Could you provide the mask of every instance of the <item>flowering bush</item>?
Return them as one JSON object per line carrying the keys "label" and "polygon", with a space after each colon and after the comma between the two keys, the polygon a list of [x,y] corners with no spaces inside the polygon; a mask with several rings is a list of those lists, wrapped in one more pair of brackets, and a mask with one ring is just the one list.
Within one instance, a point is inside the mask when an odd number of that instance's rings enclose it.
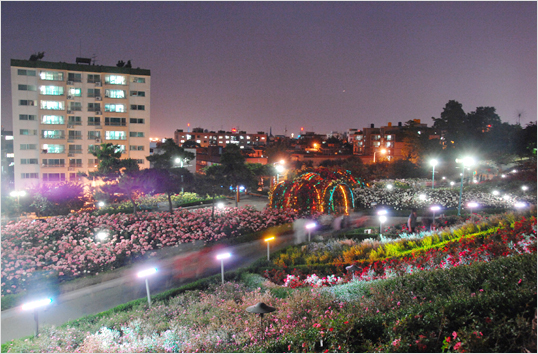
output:
{"label": "flowering bush", "polygon": [[300,286],[305,286],[307,285],[315,288],[320,287],[326,286],[330,286],[344,283],[344,279],[340,277],[334,275],[330,275],[326,277],[320,278],[315,274],[307,276],[305,280],[301,280],[299,276],[293,275],[287,275],[287,277],[284,281],[284,287],[296,288]]}
{"label": "flowering bush", "polygon": [[133,261],[140,257],[151,257],[156,249],[199,240],[206,241],[214,241],[229,237],[235,237],[293,221],[296,216],[295,212],[269,209],[258,211],[253,208],[227,208],[215,211],[215,219],[211,218],[211,209],[207,208],[193,211],[178,209],[174,213],[160,212],[95,216],[87,213],[76,215],[53,217],[41,222],[34,222],[27,220],[9,223],[2,227],[1,262],[2,295],[24,291],[34,272],[40,270],[57,272],[61,281],[86,275],[90,275],[120,267]]}

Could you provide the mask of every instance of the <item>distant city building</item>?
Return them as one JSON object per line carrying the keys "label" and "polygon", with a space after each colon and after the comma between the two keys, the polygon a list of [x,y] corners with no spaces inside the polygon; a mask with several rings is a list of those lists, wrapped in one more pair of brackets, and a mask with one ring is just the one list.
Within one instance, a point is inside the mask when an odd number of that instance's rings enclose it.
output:
{"label": "distant city building", "polygon": [[176,130],[174,134],[174,141],[180,146],[189,141],[199,144],[199,146],[205,148],[211,146],[217,146],[224,147],[229,144],[236,144],[241,148],[260,146],[266,146],[268,138],[266,132],[257,132],[256,134],[248,133],[248,134],[244,131],[225,131],[221,130],[216,132],[205,130],[201,128],[193,128],[191,132],[185,132],[182,130]]}
{"label": "distant city building", "polygon": [[149,153],[150,113],[150,70],[129,67],[131,62],[124,66],[111,66],[91,65],[91,59],[77,58],[76,64],[35,60],[11,60],[12,103],[13,116],[15,169],[15,188],[20,189],[33,184],[69,181],[80,181],[77,172],[87,173],[94,170],[98,162],[92,154],[103,143],[119,144],[122,154],[121,159],[130,158],[135,159],[142,168],[149,168],[149,163],[145,158]]}
{"label": "distant city building", "polygon": [[13,131],[5,131],[2,127],[1,134],[1,193],[9,193],[9,191],[14,189],[14,167],[15,163],[14,161],[13,138]]}

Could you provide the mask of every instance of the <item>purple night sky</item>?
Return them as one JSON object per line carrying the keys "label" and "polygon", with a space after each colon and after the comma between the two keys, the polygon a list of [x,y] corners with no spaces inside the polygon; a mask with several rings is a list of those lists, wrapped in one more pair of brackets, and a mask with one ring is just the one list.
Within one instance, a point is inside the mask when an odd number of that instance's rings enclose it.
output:
{"label": "purple night sky", "polygon": [[11,131],[10,59],[28,59],[34,52],[45,51],[44,61],[75,63],[76,56],[95,57],[98,65],[114,66],[120,60],[131,60],[133,66],[152,70],[151,133],[153,137],[172,137],[175,129],[187,129],[187,125],[215,130],[237,128],[251,132],[272,130],[273,134],[298,133],[301,126],[319,133],[383,125],[417,119],[432,126],[431,117],[439,117],[445,104],[452,99],[459,101],[467,113],[481,106],[494,106],[503,122],[517,123],[518,112],[522,112],[521,125],[537,119],[537,2],[511,2],[2,2],[2,126]]}

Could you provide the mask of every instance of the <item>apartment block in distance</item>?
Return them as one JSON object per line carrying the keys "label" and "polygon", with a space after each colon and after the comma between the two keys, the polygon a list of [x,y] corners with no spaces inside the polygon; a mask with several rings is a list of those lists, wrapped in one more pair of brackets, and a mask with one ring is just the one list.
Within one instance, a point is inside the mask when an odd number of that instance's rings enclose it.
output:
{"label": "apartment block in distance", "polygon": [[67,181],[82,181],[77,172],[87,172],[95,170],[97,162],[92,152],[99,148],[101,143],[110,143],[119,145],[122,152],[121,158],[132,158],[137,160],[141,169],[149,167],[149,162],[144,158],[149,155],[150,113],[150,70],[127,67],[91,65],[91,60],[86,58],[76,58],[76,64],[35,60],[11,60],[12,103],[15,169],[15,189],[23,189],[30,185],[41,183],[53,183]]}

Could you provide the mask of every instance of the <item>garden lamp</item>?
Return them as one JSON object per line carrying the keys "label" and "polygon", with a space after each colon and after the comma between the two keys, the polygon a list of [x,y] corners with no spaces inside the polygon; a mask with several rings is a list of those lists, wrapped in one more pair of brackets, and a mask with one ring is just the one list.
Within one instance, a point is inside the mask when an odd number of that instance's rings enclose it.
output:
{"label": "garden lamp", "polygon": [[434,189],[434,181],[435,167],[438,163],[439,162],[435,159],[431,159],[433,160],[430,160],[430,165],[433,167],[432,172],[432,189]]}
{"label": "garden lamp", "polygon": [[279,182],[279,176],[281,173],[282,175],[285,170],[285,168],[282,163],[282,159],[280,163],[275,165],[275,168],[277,172],[277,185]]}
{"label": "garden lamp", "polygon": [[493,195],[497,196],[501,193],[499,191],[495,190],[493,190],[492,193]]}
{"label": "garden lamp", "polygon": [[523,186],[520,188],[524,191],[527,191],[528,189],[528,187],[524,185],[525,186]]}
{"label": "garden lamp", "polygon": [[103,241],[108,237],[108,233],[105,231],[99,231],[96,235],[97,240],[99,241]]}
{"label": "garden lamp", "polygon": [[383,223],[385,223],[387,219],[388,218],[384,215],[379,215],[380,227],[380,239],[382,236],[382,227]]}
{"label": "garden lamp", "polygon": [[219,202],[218,204],[217,202],[217,208],[222,209],[224,209],[224,203],[223,202]]}
{"label": "garden lamp", "polygon": [[149,287],[148,276],[155,274],[157,271],[157,269],[155,268],[151,268],[137,273],[137,276],[140,278],[145,278],[145,282],[146,286],[148,303],[149,307],[151,307],[151,300]]}
{"label": "garden lamp", "polygon": [[462,215],[461,214],[461,206],[463,187],[464,172],[466,166],[470,166],[474,164],[474,159],[471,157],[466,157],[462,159],[456,159],[456,163],[461,163],[462,165],[461,181],[460,188],[460,192],[458,208],[458,216]]}
{"label": "garden lamp", "polygon": [[254,306],[250,306],[246,308],[246,311],[250,313],[260,314],[260,321],[262,334],[262,338],[264,341],[265,337],[265,332],[263,329],[263,315],[266,313],[270,313],[276,311],[276,308],[268,306],[264,303],[260,302]]}
{"label": "garden lamp", "polygon": [[469,201],[468,206],[470,210],[471,216],[471,221],[473,221],[473,209],[478,207],[479,205],[478,203],[474,202],[470,202]]}
{"label": "garden lamp", "polygon": [[217,260],[221,260],[221,272],[222,284],[224,284],[224,268],[223,263],[224,259],[227,259],[231,257],[231,254],[229,253],[225,253],[217,255]]}
{"label": "garden lamp", "polygon": [[38,316],[38,308],[41,307],[45,306],[53,302],[51,298],[47,298],[45,299],[39,300],[26,303],[22,305],[22,310],[34,310],[35,330],[35,334],[36,338],[39,333]]}
{"label": "garden lamp", "polygon": [[435,216],[437,211],[441,210],[441,207],[438,205],[433,205],[435,206],[431,206],[430,209],[433,213],[433,217],[432,224],[436,223],[435,222]]}
{"label": "garden lamp", "polygon": [[392,184],[388,184],[386,188],[389,190],[392,190],[393,187]]}
{"label": "garden lamp", "polygon": [[311,230],[316,227],[316,223],[315,222],[311,222],[313,223],[310,223],[306,225],[305,226],[305,227],[308,231],[308,240],[310,243],[311,239]]}
{"label": "garden lamp", "polygon": [[522,202],[518,202],[514,204],[514,207],[518,209],[521,209],[526,207],[527,205],[526,203]]}
{"label": "garden lamp", "polygon": [[273,236],[269,237],[264,239],[264,240],[267,244],[267,260],[270,261],[270,242],[268,241],[271,241],[275,239],[275,237]]}

